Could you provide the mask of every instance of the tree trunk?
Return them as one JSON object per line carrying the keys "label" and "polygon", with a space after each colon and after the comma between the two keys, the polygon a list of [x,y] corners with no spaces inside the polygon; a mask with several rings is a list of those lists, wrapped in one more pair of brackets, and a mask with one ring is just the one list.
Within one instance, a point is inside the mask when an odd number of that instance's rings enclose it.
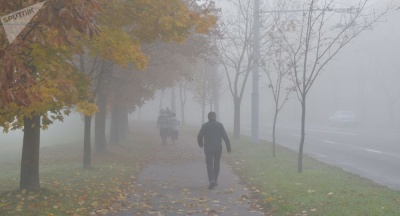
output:
{"label": "tree trunk", "polygon": [[234,101],[234,133],[233,135],[234,139],[240,139],[240,108],[241,108],[240,104],[240,99],[236,98]]}
{"label": "tree trunk", "polygon": [[26,117],[24,119],[24,126],[23,145],[21,162],[20,185],[19,189],[22,190],[36,191],[40,189],[39,172],[39,163],[40,141],[40,127],[41,123],[40,121],[41,117],[38,115],[34,115],[31,119]]}
{"label": "tree trunk", "polygon": [[305,126],[306,108],[306,98],[303,94],[301,103],[302,107],[301,125],[301,137],[298,156],[298,173],[301,173],[302,171],[303,152],[303,148],[305,139]]}
{"label": "tree trunk", "polygon": [[[91,124],[92,116],[86,116],[85,114],[84,121],[84,140],[83,159],[83,168],[86,169],[91,167]],[[85,63],[83,54],[81,54],[80,57],[80,69],[82,73],[86,73],[85,70]]]}
{"label": "tree trunk", "polygon": [[110,143],[113,144],[119,144],[120,132],[121,128],[120,127],[120,109],[118,103],[116,104],[114,104],[111,110],[111,114],[110,131]]}
{"label": "tree trunk", "polygon": [[273,140],[273,156],[275,159],[276,155],[276,125],[278,113],[278,112],[277,108],[275,111],[273,123],[273,134],[272,132]]}
{"label": "tree trunk", "polygon": [[121,131],[121,135],[120,139],[123,141],[126,141],[126,138],[129,132],[130,132],[129,123],[129,112],[127,108],[125,107],[121,107],[121,115],[120,119],[121,121],[120,125]]}
{"label": "tree trunk", "polygon": [[106,138],[105,134],[106,116],[106,112],[107,98],[103,92],[98,93],[97,104],[99,111],[95,116],[95,148],[96,152],[101,153],[107,152],[106,151]]}
{"label": "tree trunk", "polygon": [[120,103],[118,103],[113,105],[111,112],[111,117],[110,138],[110,143],[115,144],[121,144],[121,141],[125,141],[127,135],[129,131],[129,124],[128,117],[129,114],[127,109],[120,105]]}
{"label": "tree trunk", "polygon": [[91,167],[91,128],[91,124],[92,116],[86,116],[85,114],[84,123],[84,144],[83,163],[83,168],[86,169]]}
{"label": "tree trunk", "polygon": [[186,96],[186,90],[185,85],[184,87],[182,81],[180,84],[179,93],[180,93],[181,115],[182,125],[185,125],[185,112]]}

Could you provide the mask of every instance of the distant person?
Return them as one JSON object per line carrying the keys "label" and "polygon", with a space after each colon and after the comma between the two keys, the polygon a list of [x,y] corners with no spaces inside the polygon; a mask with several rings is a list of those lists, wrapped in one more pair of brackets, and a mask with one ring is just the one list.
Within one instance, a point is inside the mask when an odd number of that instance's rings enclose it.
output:
{"label": "distant person", "polygon": [[231,148],[230,141],[224,128],[222,124],[216,121],[216,112],[208,112],[208,122],[202,125],[202,126],[197,137],[199,147],[204,149],[206,160],[207,171],[209,183],[208,189],[214,189],[214,187],[218,185],[217,183],[220,167],[220,160],[222,152],[222,139],[224,140],[228,153],[231,153]]}
{"label": "distant person", "polygon": [[165,112],[168,117],[171,117],[172,115],[172,111],[167,107]]}
{"label": "distant person", "polygon": [[178,119],[176,118],[176,114],[174,113],[172,113],[168,120],[168,124],[169,134],[172,140],[173,145],[175,144],[178,139],[179,135],[179,131],[180,123]]}
{"label": "distant person", "polygon": [[165,145],[166,145],[167,137],[169,133],[168,126],[168,117],[166,111],[165,112],[162,108],[158,117],[157,124],[157,128],[159,129],[161,138],[162,138],[162,144]]}

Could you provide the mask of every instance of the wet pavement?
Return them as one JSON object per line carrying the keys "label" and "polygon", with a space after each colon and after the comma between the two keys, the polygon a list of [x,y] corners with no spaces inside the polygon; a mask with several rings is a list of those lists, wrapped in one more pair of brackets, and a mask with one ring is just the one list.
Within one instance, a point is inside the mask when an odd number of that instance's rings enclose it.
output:
{"label": "wet pavement", "polygon": [[[112,215],[119,216],[144,215],[166,216],[179,215],[224,215],[228,216],[237,215],[265,215],[251,206],[250,192],[241,184],[238,178],[232,170],[225,162],[221,161],[221,169],[218,184],[213,190],[208,190],[208,182],[203,149],[198,148],[195,138],[187,137],[181,137],[179,141],[173,146],[170,141],[165,147],[158,143],[153,143],[155,153],[151,163],[146,166],[132,184],[135,185],[136,190],[129,195],[127,200],[130,205],[126,210]],[[224,147],[223,157],[230,157]]]}

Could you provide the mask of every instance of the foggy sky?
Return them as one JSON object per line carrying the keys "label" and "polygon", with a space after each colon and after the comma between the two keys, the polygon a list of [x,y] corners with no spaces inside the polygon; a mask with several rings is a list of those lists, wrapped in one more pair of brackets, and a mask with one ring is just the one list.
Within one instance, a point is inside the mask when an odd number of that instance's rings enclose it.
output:
{"label": "foggy sky", "polygon": [[[394,118],[390,119],[389,113],[388,96],[400,91],[400,39],[400,27],[399,23],[400,13],[398,13],[385,17],[382,21],[375,24],[373,30],[367,30],[345,47],[325,69],[312,88],[308,97],[307,114],[308,118],[307,125],[324,125],[326,120],[337,110],[352,110],[363,117],[366,125],[386,125],[394,119],[395,125],[400,127],[400,98],[396,99]],[[42,133],[42,146],[64,142],[83,142],[83,122],[80,114],[75,114],[66,118],[64,123],[58,122],[50,126],[48,131]],[[273,101],[270,91],[267,87],[266,76],[260,72],[259,92],[260,106],[260,125],[272,125],[273,109]],[[288,124],[299,125],[301,109],[296,97],[292,96],[284,108],[278,120],[280,124]],[[229,130],[233,124],[233,106],[232,97],[227,89],[220,97],[220,113],[219,120],[224,123]],[[155,121],[160,107],[160,98],[155,96],[155,99],[146,103],[142,109],[131,114],[130,119],[135,120],[139,119]],[[242,128],[251,126],[251,79],[249,79],[247,85],[241,108],[241,116]],[[0,134],[0,151],[10,148],[21,148],[22,142],[22,135],[21,130],[7,134]],[[191,101],[192,97],[189,93],[186,108],[186,119],[189,124],[200,125],[201,117],[201,106]],[[163,102],[163,108],[170,107],[170,94],[167,90]],[[177,91],[176,98],[177,116],[181,120],[178,90]],[[66,134],[71,134],[68,139],[57,141],[59,137]],[[339,3],[345,6],[350,2],[346,0],[340,0]],[[373,4],[380,1],[376,0],[371,2]],[[223,73],[222,67],[218,73]],[[221,1],[222,6],[226,1]],[[210,111],[207,106],[206,112]]]}
{"label": "foggy sky", "polygon": [[[384,124],[390,121],[388,114],[387,95],[384,90],[383,85],[393,93],[400,90],[396,82],[400,79],[399,63],[400,53],[400,27],[396,21],[400,19],[399,12],[386,17],[374,25],[373,29],[365,31],[342,50],[325,69],[312,88],[308,97],[307,114],[310,124],[325,124],[330,115],[339,110],[352,110],[360,115],[364,112],[366,124]],[[260,72],[260,125],[271,125],[273,113],[273,100],[270,91],[267,87],[266,76]],[[280,118],[280,123],[299,124],[301,109],[297,98],[293,95],[282,112]],[[229,124],[233,124],[233,102],[229,91],[225,91],[220,98],[221,107],[220,120]],[[251,79],[249,79],[247,85],[241,108],[241,121],[244,127],[251,125]],[[191,103],[187,107],[186,111],[190,122],[198,124],[201,116],[201,110],[199,105]],[[152,105],[155,111],[160,103],[153,101],[146,105],[145,110],[150,110]],[[371,1],[370,6],[385,5],[381,1]],[[395,120],[400,122],[400,113],[395,113]],[[143,118],[151,118],[151,114],[142,113]],[[348,5],[349,1],[337,1],[344,5]],[[395,107],[399,111],[400,101],[397,101]],[[223,73],[222,68],[218,72]]]}

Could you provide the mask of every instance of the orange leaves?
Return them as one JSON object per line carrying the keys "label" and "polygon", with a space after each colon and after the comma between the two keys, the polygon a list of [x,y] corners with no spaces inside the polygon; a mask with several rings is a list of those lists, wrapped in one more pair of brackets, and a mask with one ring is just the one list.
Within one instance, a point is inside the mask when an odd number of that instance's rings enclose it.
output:
{"label": "orange leaves", "polygon": [[107,26],[103,26],[101,35],[94,41],[87,45],[91,48],[90,53],[93,55],[98,55],[107,60],[111,60],[124,67],[129,63],[135,63],[136,67],[142,69],[146,67],[147,63],[147,59],[145,55],[141,51],[140,43],[127,34],[128,33],[121,28],[116,28]]}
{"label": "orange leaves", "polygon": [[[87,101],[90,97],[87,91],[90,84],[85,77],[77,75],[71,64],[74,60],[72,55],[76,53],[83,53],[85,44],[89,48],[92,55],[98,55],[103,59],[112,61],[125,68],[131,62],[138,69],[145,69],[148,64],[148,57],[142,51],[142,44],[160,39],[165,42],[173,41],[183,43],[195,28],[197,33],[207,33],[215,24],[216,19],[209,11],[191,8],[182,0],[147,0],[125,1],[121,0],[109,1],[87,0],[47,0],[46,4],[32,21],[11,46],[1,41],[6,38],[0,33],[0,112],[12,110],[7,117],[0,117],[1,124],[6,125],[12,115],[16,116],[31,115],[33,111],[38,114],[45,114],[49,110],[56,112],[56,119],[61,118],[60,109],[70,109],[73,105],[78,104],[78,110],[86,114],[90,114],[96,111],[96,107],[92,105]],[[18,0],[13,3],[0,3],[0,9],[5,12],[17,11],[16,5],[26,6],[31,3],[39,2],[39,0],[26,1]],[[51,123],[51,118],[47,118],[46,123]],[[145,96],[150,95],[148,89]]]}
{"label": "orange leaves", "polygon": [[197,33],[206,34],[211,30],[209,29],[216,25],[217,21],[216,17],[206,17],[202,19],[201,20],[201,21],[196,25],[195,30]]}
{"label": "orange leaves", "polygon": [[[39,81],[47,78],[44,76],[40,77],[42,71],[36,70],[38,66],[44,67],[44,65],[33,64],[32,61],[43,61],[42,59],[36,60],[32,53],[35,49],[34,45],[43,49],[49,48],[60,47],[67,45],[73,48],[75,38],[79,33],[85,35],[87,34],[92,36],[99,32],[93,21],[99,10],[96,0],[75,0],[71,1],[61,0],[48,0],[45,5],[31,22],[33,25],[28,25],[11,45],[5,42],[5,34],[0,34],[0,50],[2,57],[0,63],[0,95],[2,95],[0,102],[0,109],[9,109],[8,105],[13,102],[21,106],[31,106],[33,101],[42,100],[34,95],[30,95],[25,92]],[[0,4],[0,9],[4,12],[13,12],[31,4],[39,2],[39,0],[28,1],[19,0],[15,1],[11,1]],[[55,68],[49,67],[48,71],[54,72]],[[58,61],[65,60],[60,58]],[[35,57],[40,59],[40,56]]]}
{"label": "orange leaves", "polygon": [[[163,29],[170,29],[174,26],[172,26],[173,18],[169,16],[165,16],[158,19],[158,25]],[[181,24],[182,27],[182,22],[180,22]]]}
{"label": "orange leaves", "polygon": [[96,16],[99,15],[99,8],[98,4],[96,0],[74,0],[70,1],[62,0],[49,0],[44,8],[39,20],[47,25],[51,28],[59,30],[58,38],[62,38],[64,44],[69,42],[65,36],[70,33],[73,29],[82,34],[87,34],[92,36],[99,33],[96,25],[94,25],[93,21]]}
{"label": "orange leaves", "polygon": [[[7,89],[6,92],[10,92],[7,96],[11,99],[6,105],[4,109],[8,110],[7,115],[0,116],[0,125],[7,127],[17,128],[22,126],[20,121],[24,116],[28,117],[34,114],[38,114],[43,115],[42,127],[45,128],[55,120],[62,120],[64,115],[70,112],[63,112],[64,109],[69,110],[74,104],[87,100],[87,89],[90,83],[86,75],[80,73],[73,68],[71,64],[67,62],[72,54],[71,50],[65,46],[44,46],[39,43],[33,43],[23,49],[23,52],[29,53],[30,58],[29,63],[23,64],[30,69],[26,76],[20,79],[12,89]],[[93,108],[90,105],[87,112],[93,112]],[[49,116],[48,110],[51,110],[51,116]],[[53,37],[53,34],[49,34],[48,37]],[[16,117],[16,121],[10,117]]]}
{"label": "orange leaves", "polygon": [[[34,115],[43,115],[42,125],[44,129],[55,120],[63,120],[63,115],[67,112],[62,112],[63,109],[70,107],[80,99],[80,85],[85,81],[74,74],[75,72],[69,64],[64,61],[69,52],[62,46],[57,47],[51,46],[44,46],[39,43],[31,43],[29,46],[23,47],[21,56],[15,56],[10,61],[14,63],[15,68],[12,73],[16,77],[1,80],[5,88],[0,89],[0,93],[2,97],[0,101],[0,111],[2,114],[0,117],[0,125],[6,131],[22,127],[23,123],[22,118]],[[0,64],[0,72],[3,71]]]}
{"label": "orange leaves", "polygon": [[77,104],[77,111],[84,114],[84,115],[89,116],[93,115],[96,112],[98,112],[98,107],[94,104],[87,101],[82,101]]}
{"label": "orange leaves", "polygon": [[[161,1],[157,0],[136,0],[138,1],[126,2],[113,2],[117,11],[118,4],[123,7],[122,13],[127,13],[124,20],[135,27],[131,29],[132,34],[143,42],[151,42],[157,39],[160,39],[165,42],[173,41],[176,42],[183,42],[189,35],[193,27],[199,29],[198,33],[205,33],[216,23],[210,21],[215,19],[213,16],[205,12],[194,11],[192,8],[188,8],[183,0],[165,0]],[[120,23],[121,21],[122,14],[116,16],[115,22]]]}

